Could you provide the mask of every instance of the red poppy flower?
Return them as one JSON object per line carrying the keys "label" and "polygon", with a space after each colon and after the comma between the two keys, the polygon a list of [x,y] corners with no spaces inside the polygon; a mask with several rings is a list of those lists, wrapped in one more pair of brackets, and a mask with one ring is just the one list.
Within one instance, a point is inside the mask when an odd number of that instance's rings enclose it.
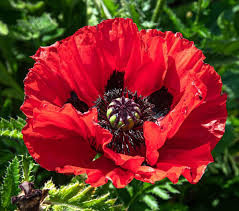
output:
{"label": "red poppy flower", "polygon": [[166,177],[175,183],[182,174],[191,184],[199,181],[209,163],[213,162],[211,152],[224,133],[226,117],[226,96],[221,94],[222,83],[220,77],[211,66],[202,62],[205,58],[202,52],[194,46],[193,42],[184,39],[180,33],[162,32],[155,30],[144,30],[138,31],[137,26],[129,19],[116,18],[104,21],[96,26],[87,26],[80,29],[73,35],[48,47],[40,47],[32,58],[36,61],[33,68],[29,72],[24,82],[25,86],[25,101],[21,109],[27,117],[27,124],[22,131],[25,144],[33,158],[44,168],[66,174],[79,174],[86,173],[89,178],[85,181],[93,186],[100,186],[111,180],[116,187],[121,188],[128,184],[133,178],[152,183]]}

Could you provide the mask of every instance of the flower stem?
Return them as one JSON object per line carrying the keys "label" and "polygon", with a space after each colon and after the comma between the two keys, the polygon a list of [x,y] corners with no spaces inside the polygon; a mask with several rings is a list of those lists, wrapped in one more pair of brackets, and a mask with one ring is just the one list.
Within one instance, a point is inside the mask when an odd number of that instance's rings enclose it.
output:
{"label": "flower stem", "polygon": [[166,1],[167,0],[158,0],[156,6],[156,7],[153,13],[151,20],[153,22],[157,22],[158,18],[159,18],[160,14],[162,11],[164,5]]}
{"label": "flower stem", "polygon": [[196,16],[194,24],[197,25],[199,21],[201,10],[202,0],[198,0],[198,7]]}

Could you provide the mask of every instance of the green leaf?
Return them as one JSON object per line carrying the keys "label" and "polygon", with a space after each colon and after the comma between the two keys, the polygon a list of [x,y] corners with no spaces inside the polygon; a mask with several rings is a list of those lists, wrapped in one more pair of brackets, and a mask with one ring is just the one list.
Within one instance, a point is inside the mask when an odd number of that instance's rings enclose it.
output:
{"label": "green leaf", "polygon": [[57,26],[58,28],[58,23],[53,19],[52,19],[50,15],[46,13],[39,17],[29,16],[28,15],[28,20],[24,19],[17,20],[17,24],[14,28],[13,34],[16,39],[21,40],[26,40],[37,39],[46,34],[51,33],[54,31],[57,33],[59,33],[60,32],[56,32]]}
{"label": "green leaf", "polygon": [[210,2],[210,0],[202,0],[201,3],[201,8],[205,9],[209,6]]}
{"label": "green leaf", "polygon": [[66,186],[63,186],[58,189],[55,186],[52,181],[49,181],[45,184],[44,189],[50,189],[49,191],[49,195],[46,199],[46,204],[50,204],[49,206],[54,210],[90,210],[92,211],[97,210],[116,210],[120,209],[121,205],[115,205],[115,203],[116,199],[114,199],[110,198],[110,193],[102,194],[98,194],[100,193],[94,194],[97,192],[97,188],[91,187],[91,186],[84,183],[75,182],[70,184]]}
{"label": "green leaf", "polygon": [[0,118],[0,136],[4,136],[6,137],[13,138],[22,139],[22,135],[21,131],[25,124],[25,120],[19,117],[16,119],[10,118],[10,120],[5,120],[7,119]]}
{"label": "green leaf", "polygon": [[145,195],[142,199],[152,210],[159,210],[159,207],[157,201],[153,196],[149,195]]}
{"label": "green leaf", "polygon": [[0,35],[5,35],[3,36],[8,35],[9,31],[8,30],[8,26],[0,20]]}
{"label": "green leaf", "polygon": [[220,52],[224,54],[225,55],[231,55],[233,56],[238,55],[239,51],[239,39],[229,40],[225,40],[216,39],[212,40],[208,40],[207,43],[207,47],[211,48],[216,52]]}
{"label": "green leaf", "polygon": [[55,33],[45,35],[42,37],[42,41],[45,42],[49,42],[51,40],[61,36],[64,32],[65,30],[62,28],[57,28],[59,29],[55,29],[57,30],[53,32]]}
{"label": "green leaf", "polygon": [[16,9],[21,10],[25,8],[26,4],[24,1],[16,0],[8,0],[12,7]]}
{"label": "green leaf", "polygon": [[170,184],[168,183],[165,184],[161,187],[163,188],[174,194],[179,194],[180,192]]}
{"label": "green leaf", "polygon": [[41,9],[41,7],[42,9],[44,5],[44,1],[39,1],[34,4],[29,2],[26,2],[25,6],[27,10],[28,10],[32,13],[36,12],[36,11]]}
{"label": "green leaf", "polygon": [[34,178],[33,174],[34,170],[38,168],[38,165],[34,162],[32,157],[28,155],[24,155],[24,157],[22,154],[21,158],[22,156],[21,162],[22,178],[22,182],[25,181],[34,182]]}
{"label": "green leaf", "polygon": [[19,168],[19,161],[17,157],[15,157],[9,165],[6,171],[5,177],[3,178],[3,182],[0,189],[1,189],[0,193],[1,203],[1,207],[7,210],[11,210],[9,209],[13,207],[13,205],[11,205],[11,197],[17,195],[20,189],[19,188],[20,177]]}
{"label": "green leaf", "polygon": [[[150,200],[156,201],[160,199],[167,200],[171,199],[170,193],[174,194],[178,194],[179,192],[178,190],[174,188],[174,186],[183,184],[184,180],[180,179],[178,183],[179,184],[173,184],[165,180],[163,180],[159,181],[152,185],[153,184],[147,183],[143,183],[134,179],[126,188],[128,191],[131,199],[126,201],[126,203],[129,209],[133,209],[139,205],[137,205],[141,199],[141,203],[145,203],[153,210],[152,206],[156,207],[152,204],[153,205],[149,205],[148,204]],[[147,195],[146,200],[144,197]]]}
{"label": "green leaf", "polygon": [[156,186],[157,187],[155,187],[148,192],[152,193],[165,200],[168,200],[170,197],[168,193],[166,193],[168,192],[164,190]]}
{"label": "green leaf", "polygon": [[113,16],[115,16],[117,11],[118,5],[112,0],[102,0],[105,6],[112,15]]}
{"label": "green leaf", "polygon": [[26,10],[32,13],[38,11],[36,10],[40,10],[44,5],[44,1],[37,1],[36,3],[26,2],[25,0],[25,2],[21,0],[8,0],[12,7],[16,9],[17,10],[24,10],[25,13],[25,9]]}

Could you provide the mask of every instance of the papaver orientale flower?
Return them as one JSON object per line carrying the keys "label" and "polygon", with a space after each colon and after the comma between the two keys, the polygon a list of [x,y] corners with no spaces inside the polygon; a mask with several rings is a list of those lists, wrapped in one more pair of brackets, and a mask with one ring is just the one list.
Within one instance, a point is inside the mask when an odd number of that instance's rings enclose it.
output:
{"label": "papaver orientale flower", "polygon": [[22,131],[25,144],[33,158],[45,169],[61,173],[78,175],[84,173],[88,176],[86,182],[94,186],[100,186],[111,180],[116,187],[121,188],[128,184],[133,178],[143,181],[153,183],[166,177],[175,183],[182,174],[191,184],[199,181],[209,163],[213,162],[211,152],[224,133],[226,117],[226,96],[221,94],[222,83],[220,77],[211,66],[202,62],[205,58],[201,50],[197,49],[193,43],[183,38],[180,33],[164,32],[156,30],[144,30],[138,31],[137,26],[129,19],[116,18],[111,20],[106,20],[96,26],[87,26],[80,29],[73,35],[48,47],[40,47],[32,58],[36,61],[33,68],[29,72],[24,82],[25,86],[25,101],[21,108],[27,117],[27,124]]}

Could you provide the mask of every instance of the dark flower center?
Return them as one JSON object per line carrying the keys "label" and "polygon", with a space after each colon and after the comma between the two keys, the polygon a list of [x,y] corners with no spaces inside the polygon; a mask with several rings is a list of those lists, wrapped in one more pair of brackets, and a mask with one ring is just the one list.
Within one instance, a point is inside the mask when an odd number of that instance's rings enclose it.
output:
{"label": "dark flower center", "polygon": [[[113,136],[111,142],[106,146],[109,148],[118,153],[128,154],[133,155],[133,154],[137,155],[145,145],[145,142],[143,134],[143,123],[146,121],[151,121],[155,122],[158,118],[163,118],[170,110],[173,100],[173,96],[168,92],[167,88],[163,87],[159,90],[146,97],[138,96],[137,92],[133,93],[126,88],[124,88],[124,72],[114,71],[105,87],[105,91],[104,95],[96,100],[95,105],[98,111],[98,124],[102,127],[110,131]],[[71,96],[66,103],[70,103],[78,110],[85,113],[89,108],[87,104],[79,99],[76,93],[72,90]],[[101,150],[94,146],[97,144],[91,140],[90,143],[93,149],[101,153]]]}
{"label": "dark flower center", "polygon": [[121,98],[117,98],[115,99],[108,105],[106,114],[109,121],[112,127],[116,129],[122,128],[124,130],[129,130],[133,128],[135,124],[137,124],[139,121],[141,114],[141,112],[138,104],[135,103],[132,99],[126,98],[123,95]]}
{"label": "dark flower center", "polygon": [[108,145],[108,147],[119,153],[130,154],[137,154],[139,150],[144,144],[143,130],[142,126],[145,121],[153,121],[157,120],[154,117],[155,113],[153,111],[154,105],[149,102],[147,97],[138,96],[137,92],[133,93],[126,89],[115,89],[109,90],[109,91],[105,93],[103,97],[99,97],[96,102],[96,106],[98,110],[98,124],[104,128],[110,131],[113,135],[112,140]]}

